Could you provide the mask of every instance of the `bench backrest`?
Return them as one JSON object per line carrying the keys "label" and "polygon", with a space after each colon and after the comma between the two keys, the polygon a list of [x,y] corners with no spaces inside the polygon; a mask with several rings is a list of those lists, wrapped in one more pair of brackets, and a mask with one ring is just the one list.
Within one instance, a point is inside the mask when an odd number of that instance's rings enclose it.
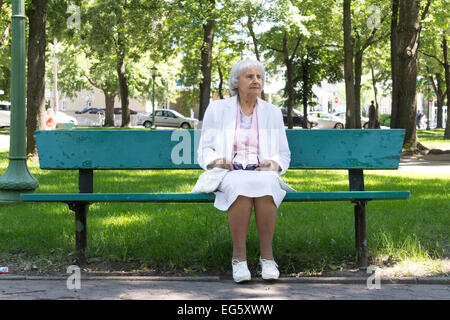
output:
{"label": "bench backrest", "polygon": [[[97,170],[108,169],[198,169],[197,156],[197,149],[201,130],[127,130],[70,130],[36,131],[36,137],[41,169],[93,169]],[[332,129],[330,130],[287,130],[287,136],[291,152],[291,163],[290,168],[307,169],[398,169],[404,135],[404,129],[376,130],[366,130],[362,129],[340,130]]]}

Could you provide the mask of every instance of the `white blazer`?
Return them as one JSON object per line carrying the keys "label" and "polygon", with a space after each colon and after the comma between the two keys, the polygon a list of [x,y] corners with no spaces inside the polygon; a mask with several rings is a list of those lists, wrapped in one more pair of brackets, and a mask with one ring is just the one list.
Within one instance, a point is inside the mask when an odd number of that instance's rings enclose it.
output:
{"label": "white blazer", "polygon": [[[208,164],[217,159],[224,158],[231,162],[233,154],[237,113],[237,95],[226,99],[211,102],[206,110],[203,121],[201,135],[198,150],[198,162],[201,167],[206,170]],[[278,174],[283,174],[287,171],[290,161],[290,152],[288,144],[281,110],[275,106],[258,98],[257,116],[258,120],[259,148],[259,161],[272,160],[278,163],[282,169]]]}

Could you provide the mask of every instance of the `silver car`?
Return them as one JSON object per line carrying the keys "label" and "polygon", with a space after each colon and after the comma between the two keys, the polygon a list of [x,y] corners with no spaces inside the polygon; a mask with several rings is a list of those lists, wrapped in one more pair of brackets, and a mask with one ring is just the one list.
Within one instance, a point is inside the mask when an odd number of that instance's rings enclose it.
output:
{"label": "silver car", "polygon": [[[361,123],[363,127],[363,128],[367,129],[368,127],[369,118],[361,116]],[[339,112],[334,114],[334,116],[335,116],[342,119],[344,122],[345,123],[346,116],[346,112]]]}
{"label": "silver car", "polygon": [[308,118],[309,120],[317,122],[318,124],[316,128],[319,129],[329,129],[333,128],[338,129],[343,129],[345,121],[341,119],[326,112],[314,111],[308,113]]}
{"label": "silver car", "polygon": [[[176,111],[172,110],[162,109],[156,109],[155,112],[155,127],[171,127],[188,129],[193,128],[197,125],[198,121],[197,119],[191,118],[186,117]],[[137,125],[142,125],[146,128],[152,128],[152,113],[139,113],[137,117]]]}

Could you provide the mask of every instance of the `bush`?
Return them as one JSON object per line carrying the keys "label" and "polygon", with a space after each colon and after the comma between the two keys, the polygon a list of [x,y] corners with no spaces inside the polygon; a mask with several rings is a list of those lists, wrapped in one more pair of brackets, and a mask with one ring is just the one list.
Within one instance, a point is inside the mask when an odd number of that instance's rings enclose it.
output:
{"label": "bush", "polygon": [[379,122],[380,120],[380,125],[383,126],[390,127],[390,115],[386,114],[381,114],[380,117]]}

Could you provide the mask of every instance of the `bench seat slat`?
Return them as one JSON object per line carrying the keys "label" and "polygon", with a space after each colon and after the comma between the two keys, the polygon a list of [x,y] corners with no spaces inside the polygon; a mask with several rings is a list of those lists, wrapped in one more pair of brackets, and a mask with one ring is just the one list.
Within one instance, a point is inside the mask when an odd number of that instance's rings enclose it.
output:
{"label": "bench seat slat", "polygon": [[[25,202],[160,202],[183,203],[190,202],[194,203],[209,202],[213,202],[215,198],[214,194],[196,193],[91,193],[66,193],[56,194],[35,193],[31,194],[22,194],[21,199]],[[383,200],[408,199],[411,194],[407,191],[347,191],[343,192],[305,192],[287,193],[284,202],[319,201],[376,200]]]}

